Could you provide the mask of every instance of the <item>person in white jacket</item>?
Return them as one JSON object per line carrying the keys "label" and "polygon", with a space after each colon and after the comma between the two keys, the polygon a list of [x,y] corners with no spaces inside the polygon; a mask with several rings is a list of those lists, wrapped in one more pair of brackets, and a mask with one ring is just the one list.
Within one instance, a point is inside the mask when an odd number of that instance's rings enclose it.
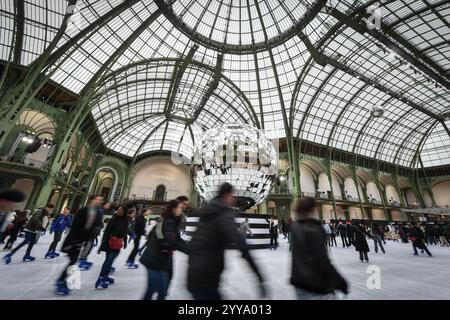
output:
{"label": "person in white jacket", "polygon": [[332,231],[328,223],[327,224],[325,220],[322,221],[322,226],[326,234],[326,244],[329,248],[331,245],[330,241],[331,239]]}
{"label": "person in white jacket", "polygon": [[398,242],[397,234],[395,228],[392,224],[388,224],[387,226],[390,236],[393,241],[397,241]]}

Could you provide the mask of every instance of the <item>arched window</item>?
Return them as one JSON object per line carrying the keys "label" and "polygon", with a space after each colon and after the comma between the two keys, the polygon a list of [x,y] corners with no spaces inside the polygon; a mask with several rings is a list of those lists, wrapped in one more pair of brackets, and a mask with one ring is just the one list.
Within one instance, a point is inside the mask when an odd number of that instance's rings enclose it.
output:
{"label": "arched window", "polygon": [[158,185],[155,191],[154,198],[154,200],[158,201],[165,200],[166,196],[166,186],[161,184],[162,185]]}

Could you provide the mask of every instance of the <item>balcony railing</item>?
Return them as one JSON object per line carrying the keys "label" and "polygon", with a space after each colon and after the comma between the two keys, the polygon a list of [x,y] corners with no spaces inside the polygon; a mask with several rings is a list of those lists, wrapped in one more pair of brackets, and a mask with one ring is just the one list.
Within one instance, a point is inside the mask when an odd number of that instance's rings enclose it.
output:
{"label": "balcony railing", "polygon": [[14,156],[0,155],[0,162],[6,162],[15,164],[26,165],[26,166],[35,168],[39,169],[48,170],[50,165],[48,161],[42,161],[31,159],[26,159],[28,158]]}

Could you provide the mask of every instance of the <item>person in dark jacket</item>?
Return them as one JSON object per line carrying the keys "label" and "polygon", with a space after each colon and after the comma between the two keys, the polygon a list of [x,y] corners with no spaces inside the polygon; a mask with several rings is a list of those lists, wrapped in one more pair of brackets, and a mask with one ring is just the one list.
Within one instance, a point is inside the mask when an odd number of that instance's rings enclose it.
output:
{"label": "person in dark jacket", "polygon": [[287,228],[286,221],[283,219],[282,218],[281,225],[281,231],[284,237],[285,240],[287,237]]}
{"label": "person in dark jacket", "polygon": [[88,261],[88,257],[91,252],[94,245],[104,226],[103,219],[103,215],[111,209],[111,202],[105,202],[102,206],[98,205],[96,209],[99,216],[99,218],[96,223],[93,227],[93,231],[90,238],[85,241],[79,255],[79,269],[84,270],[90,269],[93,264],[92,262]]}
{"label": "person in dark jacket", "polygon": [[337,229],[337,233],[340,235],[342,243],[343,248],[347,247],[349,246],[349,242],[347,238],[347,230],[345,224],[341,221],[343,220],[339,220]]}
{"label": "person in dark jacket", "polygon": [[11,249],[19,234],[24,227],[28,219],[29,210],[24,210],[26,211],[16,211],[16,215],[15,215],[13,220],[10,225],[7,229],[4,234],[4,238],[1,240],[6,240],[6,237],[10,236],[9,237],[4,247],[4,250],[8,250]]}
{"label": "person in dark jacket", "polygon": [[421,250],[427,252],[428,256],[432,257],[432,255],[425,243],[425,235],[421,229],[419,228],[415,222],[411,222],[411,227],[409,231],[409,238],[412,242],[414,253],[417,257],[418,253],[417,248],[421,249]]}
{"label": "person in dark jacket", "polygon": [[179,220],[180,220],[180,225],[179,230],[181,235],[183,235],[186,233],[187,221],[187,216],[190,211],[189,199],[187,196],[181,195],[176,198],[176,200],[180,202],[182,207],[182,214]]}
{"label": "person in dark jacket", "polygon": [[278,224],[275,224],[272,218],[271,217],[270,222],[267,218],[265,219],[269,224],[270,243],[270,250],[276,250],[278,247]]}
{"label": "person in dark jacket", "polygon": [[402,242],[404,243],[408,243],[408,234],[409,230],[407,226],[403,225],[400,225],[399,228],[399,237],[400,237]]}
{"label": "person in dark jacket", "polygon": [[354,235],[355,231],[353,226],[352,225],[351,221],[347,221],[346,224],[346,233],[347,243],[347,247],[354,245],[353,240],[354,242]]}
{"label": "person in dark jacket", "polygon": [[128,224],[127,210],[123,206],[119,206],[113,216],[108,222],[104,232],[99,250],[106,253],[99,277],[95,284],[95,289],[101,288],[106,289],[110,284],[114,284],[115,280],[109,276],[114,261],[119,254],[122,248],[126,248],[127,242],[127,235],[129,231]]}
{"label": "person in dark jacket", "polygon": [[224,259],[225,249],[230,248],[232,246],[240,250],[244,259],[248,262],[250,266],[257,276],[260,284],[259,288],[262,296],[266,296],[266,291],[263,278],[256,264],[250,254],[247,247],[243,242],[237,230],[235,220],[235,212],[232,208],[236,203],[233,186],[228,183],[224,183],[220,188],[218,197],[209,202],[205,207],[200,210],[197,228],[192,237],[189,247],[187,282],[188,289],[196,300],[220,300],[221,296],[219,290],[220,277],[224,269]]}
{"label": "person in dark jacket", "polygon": [[54,239],[49,248],[48,251],[45,256],[45,259],[52,259],[60,255],[56,251],[56,249],[57,245],[61,239],[62,235],[66,228],[68,224],[68,214],[70,213],[70,209],[66,206],[61,213],[54,219],[51,225],[50,232],[50,233],[54,233]]}
{"label": "person in dark jacket", "polygon": [[348,295],[348,284],[331,263],[326,246],[327,236],[319,220],[315,217],[317,212],[316,201],[312,198],[306,197],[299,200],[295,210],[298,220],[291,225],[292,239],[292,258],[291,283],[296,289],[297,296],[299,300],[319,300],[332,298],[336,290],[339,290]]}
{"label": "person in dark jacket", "polygon": [[16,247],[8,254],[4,258],[5,263],[8,264],[10,263],[14,254],[24,246],[28,244],[26,252],[22,260],[25,262],[35,261],[35,257],[31,256],[31,252],[37,240],[38,234],[39,232],[43,232],[53,209],[54,205],[50,203],[43,208],[37,209],[27,222],[24,228],[25,232],[25,237],[23,242]]}
{"label": "person in dark jacket", "polygon": [[135,258],[139,250],[139,246],[141,238],[146,235],[146,228],[147,218],[150,214],[150,210],[146,209],[140,214],[136,217],[134,222],[132,226],[132,236],[134,239],[133,248],[127,260],[126,265],[131,269],[135,269],[139,266],[135,262]]}
{"label": "person in dark jacket", "polygon": [[90,195],[87,206],[86,206],[78,210],[73,219],[70,231],[64,241],[62,247],[61,251],[68,254],[69,260],[69,264],[67,265],[57,281],[57,293],[63,295],[69,295],[70,290],[67,284],[67,277],[73,265],[75,265],[78,259],[83,243],[91,239],[97,226],[102,223],[102,217],[98,212],[97,208],[101,203],[103,199],[101,195]]}
{"label": "person in dark jacket", "polygon": [[368,253],[370,250],[367,242],[366,237],[372,238],[372,236],[367,232],[365,228],[362,224],[358,224],[354,229],[354,242],[355,250],[359,252],[359,258],[362,263],[364,260],[368,263],[369,262]]}
{"label": "person in dark jacket", "polygon": [[157,293],[157,300],[164,300],[167,295],[168,289],[172,278],[173,268],[173,252],[176,250],[187,253],[187,248],[185,242],[181,239],[179,230],[181,217],[183,212],[182,202],[176,200],[172,200],[167,204],[165,212],[162,215],[161,220],[152,230],[149,235],[146,248],[139,261],[147,268],[148,280],[147,290],[144,296],[143,300],[151,300],[154,294]]}
{"label": "person in dark jacket", "polygon": [[375,253],[378,253],[378,246],[379,246],[381,251],[385,254],[385,249],[384,249],[382,241],[384,234],[383,230],[381,230],[379,225],[377,223],[373,223],[372,226],[372,235],[374,243],[374,247]]}

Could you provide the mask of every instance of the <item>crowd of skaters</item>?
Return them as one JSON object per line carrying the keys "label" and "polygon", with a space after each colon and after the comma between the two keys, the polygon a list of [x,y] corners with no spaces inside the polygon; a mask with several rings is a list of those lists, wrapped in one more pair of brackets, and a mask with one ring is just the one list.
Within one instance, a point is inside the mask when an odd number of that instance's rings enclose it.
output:
{"label": "crowd of skaters", "polygon": [[[76,266],[82,270],[89,270],[93,264],[88,259],[94,247],[100,253],[105,253],[100,273],[94,285],[94,289],[107,289],[116,282],[110,275],[116,270],[113,266],[119,253],[129,245],[133,246],[125,264],[130,270],[140,267],[135,258],[140,255],[139,262],[147,269],[147,289],[143,299],[165,299],[173,274],[173,252],[178,251],[188,255],[187,286],[194,299],[203,300],[217,300],[222,298],[220,291],[220,277],[224,269],[224,253],[227,248],[239,249],[256,276],[261,297],[268,295],[264,277],[246,245],[247,236],[252,234],[248,219],[236,226],[235,217],[238,212],[235,208],[236,200],[233,185],[226,183],[219,188],[217,197],[198,210],[199,220],[190,242],[185,242],[182,237],[186,229],[186,212],[189,207],[189,200],[184,195],[168,202],[164,211],[157,220],[149,220],[150,209],[138,210],[117,204],[114,208],[99,195],[91,195],[86,205],[73,215],[68,207],[51,219],[54,205],[50,203],[32,213],[25,211],[14,211],[16,203],[24,201],[25,195],[19,190],[7,190],[0,193],[0,241],[5,243],[4,249],[10,251],[2,258],[6,264],[10,264],[17,252],[26,246],[23,262],[33,262],[32,251],[40,236],[48,229],[54,237],[43,259],[57,259],[61,255],[56,249],[67,255],[68,262],[56,280],[56,293],[67,296],[71,291],[67,283],[70,270]],[[361,262],[369,262],[369,248],[367,240],[373,240],[375,251],[385,254],[386,234],[393,241],[412,242],[414,256],[419,254],[418,249],[432,257],[427,245],[449,246],[450,226],[427,225],[411,222],[396,226],[389,224],[383,227],[375,223],[367,225],[363,222],[337,220],[332,223],[317,220],[318,206],[313,198],[306,197],[299,200],[295,207],[296,219],[278,221],[274,219],[268,220],[270,239],[270,250],[277,250],[280,233],[288,241],[292,257],[292,271],[290,280],[299,299],[329,299],[338,291],[348,294],[348,283],[332,265],[328,255],[330,248],[339,246],[336,238],[340,237],[342,248],[355,247]],[[110,211],[114,213],[108,221],[104,219],[105,213]],[[18,245],[14,245],[22,231],[23,239]],[[141,239],[145,239],[145,244],[140,248]]]}

